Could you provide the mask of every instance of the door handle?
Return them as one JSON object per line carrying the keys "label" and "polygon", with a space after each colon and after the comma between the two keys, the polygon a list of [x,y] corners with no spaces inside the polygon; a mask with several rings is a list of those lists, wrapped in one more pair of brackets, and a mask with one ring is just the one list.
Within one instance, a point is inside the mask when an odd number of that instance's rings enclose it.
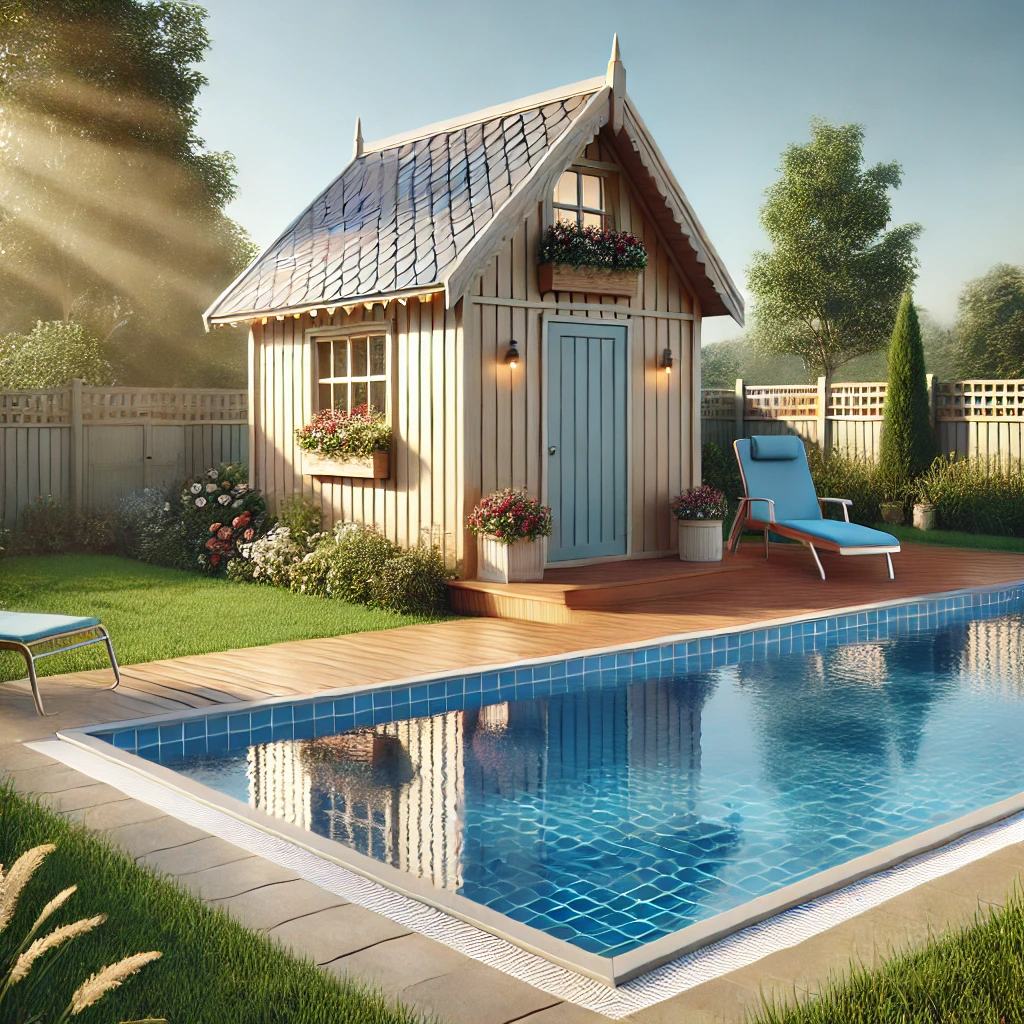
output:
{"label": "door handle", "polygon": [[554,456],[557,452],[557,447],[553,445],[548,447],[548,452],[549,456]]}

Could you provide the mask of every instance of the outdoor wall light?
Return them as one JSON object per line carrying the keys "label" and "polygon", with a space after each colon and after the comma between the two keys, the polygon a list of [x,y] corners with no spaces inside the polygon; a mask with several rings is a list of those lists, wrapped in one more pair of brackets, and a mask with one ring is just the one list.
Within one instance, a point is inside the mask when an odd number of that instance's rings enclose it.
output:
{"label": "outdoor wall light", "polygon": [[673,356],[670,348],[666,347],[663,351],[661,361],[661,368],[665,370],[666,374],[671,374],[673,365]]}
{"label": "outdoor wall light", "polygon": [[517,366],[519,359],[518,343],[514,340],[509,343],[509,347],[504,357],[504,361],[505,365],[514,370]]}

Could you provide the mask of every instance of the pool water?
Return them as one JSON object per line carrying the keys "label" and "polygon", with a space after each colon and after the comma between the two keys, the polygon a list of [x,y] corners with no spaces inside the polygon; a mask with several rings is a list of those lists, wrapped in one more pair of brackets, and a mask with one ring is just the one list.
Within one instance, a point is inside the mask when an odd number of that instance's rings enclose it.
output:
{"label": "pool water", "polygon": [[1024,625],[1020,590],[998,603],[952,608],[948,614],[884,616],[844,631],[812,629],[790,640],[749,646],[720,637],[698,658],[662,657],[646,662],[595,659],[557,689],[520,699],[500,689],[460,697],[432,714],[386,714],[383,721],[301,738],[275,738],[269,710],[264,741],[258,743],[254,713],[247,745],[206,742],[207,753],[183,754],[189,735],[140,752],[193,779],[591,952],[613,956],[1024,790]]}

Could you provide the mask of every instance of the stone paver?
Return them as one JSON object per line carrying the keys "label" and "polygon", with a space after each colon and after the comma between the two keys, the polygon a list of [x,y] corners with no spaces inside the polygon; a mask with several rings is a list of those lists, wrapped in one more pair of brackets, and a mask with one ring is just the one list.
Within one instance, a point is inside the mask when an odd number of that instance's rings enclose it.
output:
{"label": "stone paver", "polygon": [[[563,1002],[555,1006],[542,1009],[519,1019],[523,1024],[608,1024],[609,1018],[603,1015],[568,1002]],[[677,1024],[684,1024],[681,1020]]]}
{"label": "stone paver", "polygon": [[348,905],[347,901],[303,879],[298,879],[265,886],[240,895],[212,902],[222,907],[247,927],[260,930],[268,930],[290,921],[334,907]]}
{"label": "stone paver", "polygon": [[125,825],[110,829],[104,833],[104,838],[123,849],[135,859],[156,851],[169,849],[187,843],[206,838],[208,833],[168,815],[142,822]]}
{"label": "stone paver", "polygon": [[761,993],[756,989],[720,978],[700,985],[679,996],[663,1001],[629,1016],[624,1019],[632,1024],[724,1024],[728,1022],[741,1022],[762,1005]]}
{"label": "stone paver", "polygon": [[325,964],[364,948],[409,934],[408,929],[366,909],[352,904],[324,910],[283,924],[269,930],[268,934],[294,951],[297,955],[311,959],[320,964]]}
{"label": "stone paver", "polygon": [[936,885],[949,891],[976,898],[986,905],[1005,906],[1008,893],[1012,890],[1014,878],[1020,887],[1024,889],[1024,844],[1018,844],[1002,850],[936,880]]}
{"label": "stone paver", "polygon": [[124,798],[118,801],[66,812],[66,816],[79,822],[89,828],[101,832],[121,825],[138,823],[164,817],[165,813],[157,808],[130,798]]}
{"label": "stone paver", "polygon": [[444,976],[473,965],[476,961],[440,943],[416,933],[410,934],[346,955],[327,964],[326,969],[341,976],[351,975],[380,986],[385,992],[399,995],[410,986]]}
{"label": "stone paver", "polygon": [[264,886],[297,878],[296,873],[251,854],[244,859],[176,876],[178,883],[208,901],[220,900]]}
{"label": "stone paver", "polygon": [[[38,768],[44,766],[64,766],[55,760],[25,746],[21,743],[4,742],[0,747],[0,777],[5,773]],[[0,717],[4,713],[0,709]]]}
{"label": "stone paver", "polygon": [[160,873],[172,874],[176,876],[198,872],[206,869],[228,864],[253,857],[251,853],[222,839],[211,835],[197,840],[147,854],[139,858],[139,862]]}
{"label": "stone paver", "polygon": [[62,792],[72,789],[95,784],[95,780],[62,764],[56,763],[10,770],[11,780],[19,793],[34,795],[43,795]]}
{"label": "stone paver", "polygon": [[77,786],[62,791],[45,794],[44,802],[54,810],[63,813],[85,811],[92,808],[125,800],[124,792],[105,784],[95,782],[89,785]]}
{"label": "stone paver", "polygon": [[562,1000],[484,964],[475,962],[457,971],[407,987],[401,991],[402,1001],[421,1012],[432,1013],[443,1020],[469,1022],[473,1024],[507,1024],[542,1009],[559,1004]]}

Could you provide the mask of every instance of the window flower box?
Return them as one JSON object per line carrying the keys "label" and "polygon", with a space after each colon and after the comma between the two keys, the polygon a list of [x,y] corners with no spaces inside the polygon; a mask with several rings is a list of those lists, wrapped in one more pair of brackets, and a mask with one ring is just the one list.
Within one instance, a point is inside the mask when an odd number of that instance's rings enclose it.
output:
{"label": "window flower box", "polygon": [[331,458],[315,452],[301,451],[301,472],[305,475],[373,479],[387,479],[390,475],[390,453],[385,451],[377,451],[368,456],[337,458]]}
{"label": "window flower box", "polygon": [[639,271],[585,266],[576,267],[566,264],[545,263],[538,266],[539,291],[543,293],[554,291],[597,294],[635,298],[638,291]]}

